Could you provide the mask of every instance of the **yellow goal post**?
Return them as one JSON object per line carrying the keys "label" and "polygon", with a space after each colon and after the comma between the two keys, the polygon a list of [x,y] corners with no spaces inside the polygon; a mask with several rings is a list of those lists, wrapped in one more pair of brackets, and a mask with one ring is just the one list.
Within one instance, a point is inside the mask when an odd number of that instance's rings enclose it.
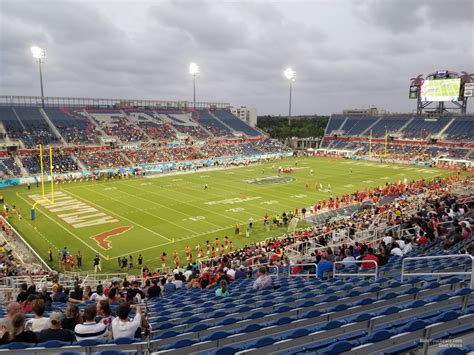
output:
{"label": "yellow goal post", "polygon": [[47,202],[54,205],[54,185],[53,162],[53,150],[51,145],[49,148],[49,164],[50,186],[50,191],[47,196],[45,192],[45,166],[43,151],[43,145],[39,144],[39,149],[40,174],[41,192],[41,199],[37,200],[32,206],[31,211],[31,217],[34,221],[36,216],[35,209],[36,205],[41,202]]}

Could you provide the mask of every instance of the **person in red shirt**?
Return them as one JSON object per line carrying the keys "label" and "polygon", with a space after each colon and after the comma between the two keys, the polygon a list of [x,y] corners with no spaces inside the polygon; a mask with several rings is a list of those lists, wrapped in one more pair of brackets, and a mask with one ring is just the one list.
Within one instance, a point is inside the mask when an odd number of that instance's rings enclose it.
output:
{"label": "person in red shirt", "polygon": [[373,252],[372,248],[368,248],[367,251],[367,255],[361,260],[365,261],[362,263],[362,268],[374,268],[375,266],[375,264],[371,262],[366,262],[370,260],[378,263],[379,261],[379,260],[374,254],[373,256]]}
{"label": "person in red shirt", "polygon": [[424,232],[422,229],[420,232],[420,235],[417,241],[418,245],[421,246],[425,245],[428,241],[427,237],[426,237]]}

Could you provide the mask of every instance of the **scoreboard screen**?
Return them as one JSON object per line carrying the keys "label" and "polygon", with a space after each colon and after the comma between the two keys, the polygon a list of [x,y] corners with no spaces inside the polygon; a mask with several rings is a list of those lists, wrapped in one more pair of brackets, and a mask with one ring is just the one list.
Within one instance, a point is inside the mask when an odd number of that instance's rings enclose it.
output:
{"label": "scoreboard screen", "polygon": [[431,101],[458,101],[459,99],[461,84],[461,79],[458,78],[456,79],[425,80],[422,84],[420,91],[420,98],[422,102]]}

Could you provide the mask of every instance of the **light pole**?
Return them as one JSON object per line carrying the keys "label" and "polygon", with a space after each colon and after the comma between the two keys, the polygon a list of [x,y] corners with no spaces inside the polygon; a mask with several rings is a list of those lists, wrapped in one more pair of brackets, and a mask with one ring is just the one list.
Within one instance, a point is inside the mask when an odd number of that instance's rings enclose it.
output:
{"label": "light pole", "polygon": [[197,64],[193,62],[189,66],[189,72],[193,77],[193,104],[194,112],[196,109],[196,76],[199,72],[199,68]]}
{"label": "light pole", "polygon": [[31,51],[34,58],[38,60],[39,66],[40,81],[41,93],[41,97],[42,105],[43,109],[45,107],[44,102],[43,79],[42,81],[42,68],[41,64],[44,62],[45,56],[45,51],[41,48],[36,46],[32,46],[34,47],[31,47]]}
{"label": "light pole", "polygon": [[289,90],[289,110],[288,119],[289,133],[288,142],[290,145],[291,133],[291,117],[292,97],[292,84],[295,80],[295,72],[290,68],[286,68],[284,72],[285,77],[289,80],[290,85]]}

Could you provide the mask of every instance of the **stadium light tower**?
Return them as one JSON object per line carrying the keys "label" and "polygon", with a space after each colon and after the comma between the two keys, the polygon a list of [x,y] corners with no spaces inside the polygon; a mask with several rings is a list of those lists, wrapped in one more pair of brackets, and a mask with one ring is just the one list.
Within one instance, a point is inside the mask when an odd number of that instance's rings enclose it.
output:
{"label": "stadium light tower", "polygon": [[284,72],[285,77],[289,80],[290,85],[289,90],[289,108],[288,123],[290,131],[291,133],[291,117],[292,97],[292,84],[295,80],[295,73],[293,69],[291,68],[287,68]]}
{"label": "stadium light tower", "polygon": [[42,105],[43,109],[45,107],[44,102],[43,80],[42,77],[42,68],[41,64],[44,63],[45,55],[45,51],[41,48],[37,46],[34,46],[30,48],[34,59],[35,58],[38,61],[39,65],[40,82],[41,92],[41,97]]}
{"label": "stadium light tower", "polygon": [[193,105],[195,111],[196,109],[196,76],[199,72],[199,67],[196,63],[192,62],[189,66],[189,72],[193,77]]}

